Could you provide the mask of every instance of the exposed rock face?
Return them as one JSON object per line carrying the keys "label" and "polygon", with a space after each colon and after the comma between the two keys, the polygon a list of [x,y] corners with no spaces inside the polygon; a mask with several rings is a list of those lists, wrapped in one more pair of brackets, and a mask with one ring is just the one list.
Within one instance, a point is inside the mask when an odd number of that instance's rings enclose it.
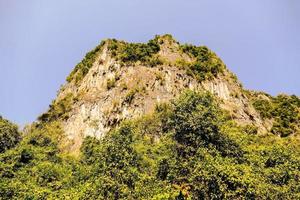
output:
{"label": "exposed rock face", "polygon": [[66,84],[61,90],[56,101],[58,101],[70,93],[74,94],[78,100],[72,107],[68,119],[63,121],[63,125],[66,136],[72,143],[70,150],[75,152],[80,147],[83,137],[90,136],[101,138],[121,121],[125,119],[134,118],[154,111],[156,104],[169,101],[177,96],[185,89],[201,90],[208,91],[216,95],[220,100],[222,108],[226,109],[237,122],[241,124],[254,124],[259,127],[261,133],[266,130],[263,122],[242,91],[243,90],[239,83],[234,79],[229,71],[225,70],[225,72],[212,79],[201,82],[191,76],[187,75],[185,70],[172,65],[177,59],[184,59],[188,61],[193,60],[188,55],[179,53],[179,48],[177,43],[170,43],[169,46],[162,46],[160,51],[159,56],[170,61],[169,64],[164,64],[153,67],[143,65],[138,62],[134,64],[126,66],[122,66],[119,62],[110,55],[107,46],[104,46],[102,51],[97,57],[95,62],[78,86],[73,82]]}
{"label": "exposed rock face", "polygon": [[226,100],[230,99],[230,92],[228,88],[226,83],[220,80],[217,80],[213,82],[206,82],[208,83],[204,84],[204,88],[214,94],[215,94],[222,99]]}

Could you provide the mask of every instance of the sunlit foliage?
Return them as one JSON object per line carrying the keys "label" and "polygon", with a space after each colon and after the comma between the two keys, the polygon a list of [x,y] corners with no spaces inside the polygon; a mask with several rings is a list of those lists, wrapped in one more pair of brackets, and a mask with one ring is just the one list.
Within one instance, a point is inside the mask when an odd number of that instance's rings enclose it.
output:
{"label": "sunlit foliage", "polygon": [[85,138],[81,150],[81,157],[76,159],[66,155],[59,149],[59,143],[62,132],[60,124],[54,121],[42,127],[34,128],[23,139],[17,146],[0,154],[0,195],[2,199],[300,199],[300,186],[299,182],[300,172],[300,151],[297,139],[293,137],[281,138],[271,134],[263,136],[247,133],[252,131],[253,127],[241,127],[235,124],[219,106],[217,101],[211,94],[186,91],[177,99],[168,104],[157,104],[155,113],[122,123],[100,140],[90,137]]}

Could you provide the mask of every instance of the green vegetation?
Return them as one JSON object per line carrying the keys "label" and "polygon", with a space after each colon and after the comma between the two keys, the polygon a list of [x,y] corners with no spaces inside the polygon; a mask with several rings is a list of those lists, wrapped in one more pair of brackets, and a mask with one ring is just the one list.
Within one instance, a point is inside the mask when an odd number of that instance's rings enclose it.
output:
{"label": "green vegetation", "polygon": [[274,104],[274,108],[271,113],[275,120],[272,128],[272,132],[275,134],[282,136],[287,136],[296,132],[300,127],[299,128],[300,122],[300,100],[298,97],[294,96],[279,95],[273,100]]}
{"label": "green vegetation", "polygon": [[114,87],[115,87],[116,80],[113,76],[113,78],[107,80],[106,84],[107,90],[109,90]]}
{"label": "green vegetation", "polygon": [[78,84],[84,77],[88,72],[89,70],[93,65],[96,60],[98,54],[102,48],[102,47],[105,43],[103,40],[96,48],[86,54],[85,58],[79,63],[76,65],[74,69],[67,78],[67,82],[72,82],[74,79],[75,84]]}
{"label": "green vegetation", "polygon": [[108,49],[111,51],[111,55],[119,60],[123,63],[134,63],[138,61],[149,64],[149,65],[154,66],[160,64],[161,62],[158,57],[153,56],[160,51],[160,47],[158,43],[158,38],[156,37],[155,39],[151,40],[146,44],[142,43],[127,43],[122,41],[118,41],[114,39],[110,40],[109,41]]}
{"label": "green vegetation", "polygon": [[284,95],[280,95],[273,98],[271,96],[270,100],[258,98],[253,98],[253,105],[260,114],[263,119],[274,119],[273,126],[271,132],[277,135],[284,137],[295,133],[299,130],[300,126],[299,127],[300,121],[300,99],[294,95],[290,96]]}
{"label": "green vegetation", "polygon": [[124,101],[126,103],[131,104],[132,100],[133,102],[134,97],[138,91],[138,89],[136,88],[132,88],[134,89],[129,90],[126,95]]}
{"label": "green vegetation", "polygon": [[[146,87],[145,86],[140,84],[140,82],[139,82],[136,84],[140,86],[137,86],[133,88],[132,88],[128,91],[127,92],[124,99],[123,98],[123,103],[131,104],[137,94],[143,95],[146,91]],[[121,88],[124,90],[128,88],[126,87],[128,86],[124,83],[126,85],[122,85],[125,86],[126,86],[125,88],[123,87]]]}
{"label": "green vegetation", "polygon": [[72,106],[77,100],[72,93],[68,93],[64,98],[59,101],[53,101],[51,105],[49,106],[49,110],[45,113],[38,117],[38,120],[43,123],[50,122],[60,119],[66,119],[69,117],[68,112],[71,110]]}
{"label": "green vegetation", "polygon": [[62,189],[62,190],[66,187],[65,183],[70,182],[72,171],[71,165],[72,161],[71,159],[65,160],[59,152],[58,147],[59,136],[62,136],[62,132],[57,123],[52,123],[54,124],[48,125],[41,129],[35,129],[29,134],[24,136],[23,140],[13,149],[11,149],[0,155],[0,195],[1,199],[46,199],[49,195],[55,191]]}
{"label": "green vegetation", "polygon": [[[0,153],[0,198],[5,199],[300,199],[299,179],[300,175],[300,149],[298,140],[293,137],[280,138],[274,135],[259,136],[255,134],[256,128],[251,126],[240,127],[234,123],[220,107],[212,95],[187,90],[176,101],[157,105],[155,113],[133,120],[124,122],[116,129],[107,134],[101,141],[91,137],[86,137],[81,148],[82,157],[75,159],[64,154],[59,145],[63,134],[59,123],[54,121],[47,123],[42,127],[34,128],[14,147]],[[283,118],[279,113],[284,109],[299,105],[299,98],[281,96],[276,98],[276,109],[272,112],[284,119],[295,120],[288,117]]]}
{"label": "green vegetation", "polygon": [[191,63],[185,66],[187,66],[187,72],[191,75],[195,77],[200,81],[207,80],[205,79],[210,79],[217,76],[218,74],[223,72],[225,68],[225,66],[221,59],[217,57],[217,55],[206,47],[204,46],[199,46],[199,47],[192,45],[181,45],[181,50],[191,56],[191,57],[196,59],[196,61]]}
{"label": "green vegetation", "polygon": [[267,119],[272,117],[272,102],[268,101],[270,100],[262,99],[258,99],[253,102],[253,105],[255,108],[260,114],[260,115],[263,119]]}
{"label": "green vegetation", "polygon": [[165,77],[164,76],[161,72],[157,71],[159,72],[155,72],[155,80],[158,80],[160,83],[160,85],[164,85],[165,81]]}
{"label": "green vegetation", "polygon": [[5,119],[3,119],[0,115],[0,153],[2,153],[7,150],[14,147],[19,141],[20,141],[21,137],[20,133],[18,131],[18,127],[14,124]]}

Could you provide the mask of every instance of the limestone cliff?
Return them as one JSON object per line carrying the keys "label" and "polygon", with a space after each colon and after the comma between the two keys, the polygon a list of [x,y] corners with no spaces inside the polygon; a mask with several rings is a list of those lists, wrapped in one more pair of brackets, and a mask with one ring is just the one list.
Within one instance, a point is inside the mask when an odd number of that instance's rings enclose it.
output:
{"label": "limestone cliff", "polygon": [[[193,54],[193,48],[199,48],[194,46],[182,45],[177,42],[169,35],[158,36],[150,42],[157,44],[157,51],[148,50],[141,44],[134,44],[130,50],[130,44],[122,41],[110,40],[106,40],[94,50],[92,55],[87,55],[88,58],[93,57],[76,66],[68,81],[60,90],[57,98],[52,104],[56,105],[63,101],[71,95],[71,99],[67,108],[65,108],[63,116],[56,116],[62,122],[64,131],[66,136],[71,143],[69,151],[76,151],[80,146],[84,137],[89,136],[100,138],[124,119],[134,118],[154,111],[155,107],[158,103],[167,102],[173,99],[180,94],[183,90],[188,89],[208,91],[215,95],[219,100],[221,107],[228,111],[231,117],[238,123],[242,125],[252,124],[256,126],[261,134],[267,131],[270,126],[264,121],[253,107],[243,89],[241,85],[236,78],[225,66],[216,55],[205,47],[202,49],[205,54]],[[211,74],[208,76],[201,72],[203,76],[197,76],[190,71],[190,69],[198,69],[196,64],[194,68],[189,67],[198,61],[196,55],[204,57],[206,54],[211,55],[209,62],[216,63],[223,68],[220,72],[216,73],[204,72]],[[202,63],[204,63],[202,67],[206,67],[205,62],[209,65],[207,57]],[[47,113],[51,112],[53,105]],[[47,120],[50,119],[46,112]],[[142,55],[139,57],[133,57],[137,55]],[[132,52],[136,50],[141,52]]]}

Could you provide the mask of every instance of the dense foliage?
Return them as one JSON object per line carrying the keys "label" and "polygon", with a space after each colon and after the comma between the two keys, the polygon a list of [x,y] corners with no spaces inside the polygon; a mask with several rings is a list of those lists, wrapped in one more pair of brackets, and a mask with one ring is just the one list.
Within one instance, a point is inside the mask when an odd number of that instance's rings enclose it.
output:
{"label": "dense foliage", "polygon": [[5,119],[3,119],[0,115],[0,153],[1,153],[13,147],[20,141],[21,137],[19,132],[18,131],[18,127],[14,124]]}
{"label": "dense foliage", "polygon": [[69,183],[71,181],[72,167],[71,169],[72,158],[67,161],[59,154],[58,145],[59,137],[62,133],[57,123],[49,125],[41,129],[32,130],[30,134],[25,136],[15,149],[8,150],[4,154],[0,154],[0,195],[1,199],[44,199],[50,195],[53,191],[64,189],[66,187],[65,183]]}
{"label": "dense foliage", "polygon": [[156,37],[157,38],[151,40],[147,43],[146,44],[142,43],[127,43],[122,41],[118,41],[114,39],[108,41],[108,48],[110,51],[112,56],[116,58],[123,63],[130,63],[132,64],[138,61],[151,65],[155,65],[160,64],[160,62],[158,58],[154,56],[155,54],[159,52],[160,48],[159,44],[158,43],[158,38]]}
{"label": "dense foliage", "polygon": [[253,105],[260,114],[263,119],[272,119],[273,121],[272,133],[279,135],[283,137],[296,133],[300,128],[299,123],[300,125],[300,99],[294,95],[290,96],[284,95],[278,95],[277,97],[269,98],[271,99],[254,98]]}
{"label": "dense foliage", "polygon": [[189,64],[187,69],[190,74],[196,77],[200,81],[214,77],[216,77],[218,74],[223,72],[225,68],[225,66],[221,59],[217,57],[217,55],[206,47],[204,46],[185,45],[181,45],[181,48],[183,52],[189,54],[193,59],[194,57],[196,61]]}
{"label": "dense foliage", "polygon": [[58,122],[53,121],[41,127],[32,129],[15,148],[0,153],[0,198],[5,199],[300,199],[300,186],[299,182],[300,172],[300,155],[299,142],[293,137],[280,138],[272,135],[262,136],[248,134],[248,127],[238,127],[226,114],[210,94],[187,91],[172,103],[157,105],[155,113],[138,119],[124,122],[116,129],[107,134],[101,141],[91,137],[86,138],[81,148],[82,155],[75,159],[64,154],[61,150],[60,144],[62,131]]}

